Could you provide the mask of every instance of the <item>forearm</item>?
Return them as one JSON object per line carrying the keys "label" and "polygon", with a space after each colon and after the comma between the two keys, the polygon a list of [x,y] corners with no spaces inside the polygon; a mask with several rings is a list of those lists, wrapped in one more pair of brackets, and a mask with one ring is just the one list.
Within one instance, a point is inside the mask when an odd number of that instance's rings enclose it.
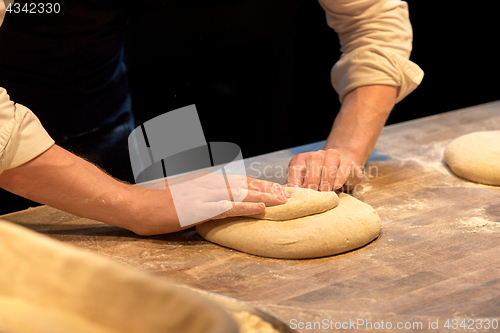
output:
{"label": "forearm", "polygon": [[371,85],[357,88],[346,95],[343,103],[325,145],[324,149],[335,149],[350,158],[359,166],[363,166],[373,150],[377,140],[386,121],[395,103],[398,88],[393,86],[377,85]]}
{"label": "forearm", "polygon": [[103,172],[92,164],[72,154],[56,145],[54,145],[39,156],[24,164],[15,168],[4,171],[0,176],[0,186],[7,190],[37,202],[49,205],[76,215],[93,219],[114,225],[134,230],[132,217],[138,203],[133,200],[136,191],[143,190],[132,186],[119,182]]}
{"label": "forearm", "polygon": [[[236,206],[228,200],[228,190],[225,183],[221,183],[220,175],[206,173],[209,177],[195,177],[188,182],[186,178],[178,184],[170,186],[166,183],[158,187],[144,188],[123,183],[109,176],[92,164],[55,145],[37,157],[17,167],[4,171],[0,176],[0,187],[26,198],[81,216],[128,229],[140,235],[150,235],[174,232],[204,221],[208,219],[257,214],[263,212],[265,207],[285,203],[284,189],[276,183],[261,181],[243,176],[232,176],[234,194],[245,188],[245,197]],[[178,212],[183,213],[189,224],[181,225]],[[174,191],[176,195],[175,205],[173,195]]]}

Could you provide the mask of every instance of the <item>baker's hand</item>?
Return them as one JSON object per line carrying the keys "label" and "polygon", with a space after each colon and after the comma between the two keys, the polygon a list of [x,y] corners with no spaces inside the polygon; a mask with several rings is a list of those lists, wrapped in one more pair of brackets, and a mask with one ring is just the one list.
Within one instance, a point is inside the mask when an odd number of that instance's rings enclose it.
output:
{"label": "baker's hand", "polygon": [[[257,214],[263,212],[266,206],[273,206],[285,203],[290,195],[284,191],[283,186],[276,183],[240,176],[230,175],[224,176],[217,174],[201,172],[197,172],[190,175],[151,184],[140,186],[146,191],[143,195],[149,197],[146,208],[142,208],[145,213],[140,224],[136,224],[137,228],[131,230],[142,235],[158,234],[180,230],[209,220],[235,216],[241,216]],[[170,220],[175,219],[177,222],[165,222],[168,214]]]}
{"label": "baker's hand", "polygon": [[284,191],[283,186],[275,183],[237,175],[223,175],[205,172],[195,172],[187,177],[182,177],[180,182],[176,179],[168,181],[168,186],[174,200],[177,214],[181,218],[188,218],[195,222],[190,224],[213,219],[219,219],[227,217],[251,215],[263,212],[265,207],[284,204],[290,195]]}
{"label": "baker's hand", "polygon": [[[167,181],[163,180],[154,184],[135,186],[118,181],[87,161],[54,144],[48,149],[36,157],[16,167],[3,171],[0,175],[0,187],[27,198],[68,212],[79,216],[103,222],[130,230],[141,235],[150,235],[174,232],[190,226],[180,226],[176,208],[195,216],[201,212],[217,212],[207,217],[211,219],[231,216],[261,213],[265,207],[285,203],[287,195],[281,185],[266,181],[262,181],[242,176],[227,176],[211,174],[206,178],[194,173],[185,178],[178,178]],[[232,205],[240,199],[242,203]]]}
{"label": "baker's hand", "polygon": [[340,150],[330,149],[301,153],[292,158],[288,166],[288,173],[287,186],[303,187],[323,191],[328,191],[337,190],[345,185],[347,191],[352,190],[357,184],[361,183],[363,176],[363,171],[362,166],[358,165],[348,153]]}

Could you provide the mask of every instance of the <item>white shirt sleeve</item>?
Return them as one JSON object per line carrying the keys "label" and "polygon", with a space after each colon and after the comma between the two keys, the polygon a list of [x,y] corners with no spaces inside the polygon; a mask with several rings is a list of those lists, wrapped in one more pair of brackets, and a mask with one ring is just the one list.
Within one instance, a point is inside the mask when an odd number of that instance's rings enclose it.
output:
{"label": "white shirt sleeve", "polygon": [[409,19],[408,6],[406,2],[398,0],[318,0],[326,12],[327,24],[338,33],[342,52],[341,58],[334,66],[331,73],[332,83],[339,96],[341,103],[347,93],[361,86],[379,84],[390,85],[399,87],[396,103],[400,101],[418,86],[423,78],[424,73],[419,66],[409,60],[412,47],[413,32]]}
{"label": "white shirt sleeve", "polygon": [[[0,174],[4,171],[18,166],[34,158],[44,152],[54,144],[54,140],[50,137],[41,124],[38,118],[27,108],[22,105],[13,103],[10,99],[5,89],[0,87]],[[13,1],[8,1],[0,0],[0,25],[2,25],[6,10],[5,5]]]}
{"label": "white shirt sleeve", "polygon": [[38,118],[27,108],[19,104],[15,104],[11,101],[5,89],[0,88],[0,174],[4,171],[18,166],[34,158],[44,152],[54,144],[54,140],[50,137],[41,124]]}

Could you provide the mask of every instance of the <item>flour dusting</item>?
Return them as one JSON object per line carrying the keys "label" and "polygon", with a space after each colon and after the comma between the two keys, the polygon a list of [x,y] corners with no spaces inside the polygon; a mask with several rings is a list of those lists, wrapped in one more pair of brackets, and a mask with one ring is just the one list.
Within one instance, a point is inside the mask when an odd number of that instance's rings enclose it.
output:
{"label": "flour dusting", "polygon": [[500,221],[498,222],[490,221],[481,217],[476,216],[460,220],[461,226],[465,228],[474,228],[466,233],[470,233],[487,232],[487,233],[494,232],[500,230]]}

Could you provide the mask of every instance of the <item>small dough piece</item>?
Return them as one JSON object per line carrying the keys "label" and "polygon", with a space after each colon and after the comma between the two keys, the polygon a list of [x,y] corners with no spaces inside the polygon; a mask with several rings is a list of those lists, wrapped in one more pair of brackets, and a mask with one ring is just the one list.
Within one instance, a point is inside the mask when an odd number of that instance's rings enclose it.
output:
{"label": "small dough piece", "polygon": [[457,175],[471,181],[491,185],[500,185],[500,131],[482,131],[467,134],[459,137],[449,143],[444,152],[444,160],[451,170]]}
{"label": "small dough piece", "polygon": [[279,221],[289,220],[324,212],[338,206],[339,199],[336,193],[332,191],[326,192],[322,192],[306,188],[290,187],[285,187],[285,190],[292,195],[285,204],[276,206],[266,207],[264,212],[258,214],[247,216],[252,218]]}
{"label": "small dough piece", "polygon": [[341,193],[338,206],[325,212],[291,220],[278,222],[261,219],[259,220],[246,217],[234,217],[218,220],[213,220],[197,225],[196,230],[204,239],[217,244],[244,252],[265,257],[295,259],[311,258],[328,256],[352,250],[362,246],[377,238],[381,230],[381,224],[378,215],[372,207],[346,194]]}

